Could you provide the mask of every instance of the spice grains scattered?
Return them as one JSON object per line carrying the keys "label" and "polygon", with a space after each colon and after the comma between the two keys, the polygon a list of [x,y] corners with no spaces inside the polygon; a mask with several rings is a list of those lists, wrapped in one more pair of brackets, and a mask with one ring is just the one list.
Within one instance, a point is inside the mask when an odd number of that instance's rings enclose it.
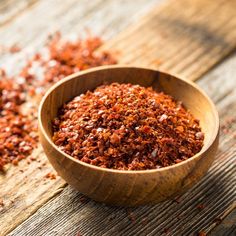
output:
{"label": "spice grains scattered", "polygon": [[89,91],[75,98],[64,106],[59,112],[59,116],[54,120],[53,125],[54,132],[53,139],[54,143],[60,147],[63,151],[75,158],[87,163],[101,167],[123,170],[139,170],[154,169],[164,167],[178,163],[191,157],[201,150],[203,144],[204,136],[199,125],[199,121],[192,116],[190,112],[185,109],[181,102],[175,100],[170,96],[163,93],[158,93],[151,88],[145,88],[137,85],[112,83],[111,85],[103,85],[96,88],[94,92]]}
{"label": "spice grains scattered", "polygon": [[35,123],[27,116],[23,114],[21,110],[21,106],[25,101],[25,95],[24,90],[22,85],[16,83],[12,80],[4,78],[6,79],[0,81],[0,170],[3,170],[3,166],[8,163],[12,163],[16,165],[18,161],[24,158],[31,153],[33,149],[37,144],[37,127]]}
{"label": "spice grains scattered", "polygon": [[[58,32],[51,36],[46,46],[47,55],[39,52],[34,55],[31,61],[28,62],[21,72],[21,76],[26,79],[28,84],[28,88],[33,94],[36,93],[43,95],[50,86],[55,83],[69,75],[76,72],[84,70],[90,68],[103,65],[115,64],[116,61],[110,52],[104,51],[97,52],[96,50],[102,45],[103,45],[103,41],[98,37],[89,37],[82,40],[80,39],[76,41],[66,41],[62,39],[61,34]],[[31,71],[38,71],[39,73],[33,73]]]}
{"label": "spice grains scattered", "polygon": [[[38,141],[37,128],[37,106],[42,96],[51,85],[62,79],[66,76],[75,72],[96,66],[111,64],[117,63],[110,53],[105,51],[96,52],[96,49],[103,44],[102,40],[98,37],[88,37],[85,39],[80,39],[72,42],[67,40],[62,39],[61,34],[58,32],[49,37],[45,47],[41,51],[34,53],[29,59],[26,55],[25,65],[19,69],[19,73],[9,78],[6,71],[0,67],[0,171],[4,170],[4,166],[9,163],[17,164],[19,160],[23,159],[30,155],[36,146]],[[22,113],[23,107],[29,107],[30,104],[30,112]],[[14,46],[11,51],[18,52],[18,48]],[[34,117],[28,114],[34,113]]]}

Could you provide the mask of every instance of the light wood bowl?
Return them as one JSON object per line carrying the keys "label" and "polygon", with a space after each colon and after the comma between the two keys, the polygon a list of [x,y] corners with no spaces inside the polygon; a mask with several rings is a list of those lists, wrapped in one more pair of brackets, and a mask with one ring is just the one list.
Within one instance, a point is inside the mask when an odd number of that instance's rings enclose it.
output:
{"label": "light wood bowl", "polygon": [[[74,74],[64,79],[56,84],[47,92],[42,101],[39,110],[39,123],[40,139],[45,152],[50,162],[61,177],[80,192],[97,201],[114,205],[133,206],[151,203],[156,203],[176,196],[183,193],[189,189],[205,175],[212,163],[218,146],[219,132],[219,121],[218,114],[214,105],[204,92],[193,83],[175,77],[165,73],[149,69],[129,67],[127,66],[105,66]],[[104,83],[111,83],[114,82],[138,84],[145,87],[152,86],[155,90],[164,92],[183,102],[186,108],[190,110],[193,115],[200,120],[200,124],[205,135],[204,145],[202,149],[199,153],[185,161],[168,167],[153,170],[135,171],[125,171],[102,168],[91,165],[77,160],[61,151],[52,141],[52,121],[57,115],[58,109],[65,103],[69,101],[76,96],[89,90],[93,90],[98,86]]]}

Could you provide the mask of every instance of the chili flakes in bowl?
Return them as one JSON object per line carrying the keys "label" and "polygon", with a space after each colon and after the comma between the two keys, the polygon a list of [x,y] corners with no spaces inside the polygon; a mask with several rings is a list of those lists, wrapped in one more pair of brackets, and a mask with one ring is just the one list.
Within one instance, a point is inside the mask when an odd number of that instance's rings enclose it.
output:
{"label": "chili flakes in bowl", "polygon": [[101,167],[106,168],[122,170],[140,170],[155,169],[172,165],[183,161],[193,156],[203,148],[204,135],[201,130],[199,122],[183,105],[180,101],[176,101],[173,97],[162,92],[158,93],[151,88],[146,88],[138,85],[111,83],[113,84],[99,86],[93,92],[89,91],[76,97],[61,108],[58,117],[53,120],[53,141],[61,150],[75,158],[84,162]]}

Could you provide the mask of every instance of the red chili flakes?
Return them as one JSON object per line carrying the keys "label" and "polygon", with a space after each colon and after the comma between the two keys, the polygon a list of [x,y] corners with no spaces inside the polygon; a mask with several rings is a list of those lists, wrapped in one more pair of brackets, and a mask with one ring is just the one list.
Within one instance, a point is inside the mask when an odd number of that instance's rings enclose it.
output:
{"label": "red chili flakes", "polygon": [[136,217],[134,213],[135,212],[130,211],[132,210],[127,210],[128,217],[129,219],[132,223],[133,225],[136,221]]}
{"label": "red chili flakes", "polygon": [[22,50],[21,49],[17,44],[12,45],[9,49],[9,52],[12,53],[16,53]]}
{"label": "red chili flakes", "polygon": [[170,96],[163,93],[157,93],[151,88],[145,88],[138,85],[124,84],[112,83],[114,84],[100,86],[93,92],[89,91],[75,98],[64,106],[59,112],[59,116],[54,120],[53,125],[54,132],[53,139],[54,143],[60,147],[66,153],[84,162],[101,167],[123,170],[140,170],[153,169],[172,165],[188,159],[200,151],[203,145],[204,136],[199,125],[199,120],[196,120],[183,106],[181,102],[176,101]]}
{"label": "red chili flakes", "polygon": [[[96,52],[96,49],[103,44],[102,40],[97,37],[92,37],[74,42],[64,41],[61,37],[60,33],[51,36],[46,46],[42,52],[38,52],[33,55],[31,59],[27,59],[24,67],[20,70],[19,74],[12,78],[8,78],[5,70],[0,68],[0,170],[2,170],[5,164],[10,163],[17,165],[19,160],[23,159],[32,153],[33,149],[37,146],[38,139],[37,128],[37,101],[41,100],[41,97],[50,86],[59,80],[72,73],[92,67],[97,66],[111,64],[115,64],[116,62],[109,52]],[[34,105],[26,115],[22,112],[22,107],[29,106],[29,104]],[[10,48],[10,52],[15,53],[21,49],[16,45],[14,45]],[[26,162],[30,165],[30,159]],[[37,98],[32,101],[32,97]]]}
{"label": "red chili flakes", "polygon": [[[78,40],[75,42],[63,41],[59,32],[51,36],[49,41],[46,47],[49,55],[45,58],[39,53],[35,54],[33,60],[29,62],[23,70],[21,75],[28,81],[28,83],[32,84],[33,88],[37,88],[35,92],[42,94],[46,91],[44,90],[54,83],[75,72],[98,66],[111,64],[115,64],[117,62],[110,53],[105,51],[97,53],[96,51],[103,43],[99,37],[90,37],[86,39],[82,40]],[[39,80],[35,80],[35,75],[31,73],[33,67],[39,68],[38,69],[43,75],[43,79]]]}
{"label": "red chili flakes", "polygon": [[207,207],[203,204],[199,204],[198,206],[197,204],[197,209],[201,210],[200,211],[206,208]]}
{"label": "red chili flakes", "polygon": [[56,175],[53,173],[50,172],[46,174],[45,177],[46,178],[53,180],[56,179]]}
{"label": "red chili flakes", "polygon": [[22,50],[21,49],[17,44],[15,44],[11,45],[13,46],[8,47],[1,45],[0,46],[0,54],[9,53],[13,53],[11,54],[17,53]]}
{"label": "red chili flakes", "polygon": [[0,68],[0,75],[1,77],[5,77],[6,75],[6,71],[4,69]]}
{"label": "red chili flakes", "polygon": [[228,134],[233,135],[233,137],[235,136],[233,132],[233,126],[236,122],[236,118],[234,116],[230,116],[226,118],[225,118],[224,122],[221,126],[221,129],[224,134]]}
{"label": "red chili flakes", "polygon": [[81,203],[87,203],[89,200],[90,199],[85,196],[81,196],[79,199]]}
{"label": "red chili flakes", "polygon": [[5,205],[3,200],[1,198],[0,201],[0,206],[4,207],[3,206]]}
{"label": "red chili flakes", "polygon": [[173,201],[174,202],[178,204],[181,203],[181,196],[178,196],[174,198]]}
{"label": "red chili flakes", "polygon": [[206,232],[202,231],[200,231],[199,233],[198,231],[198,236],[206,236],[207,235]]}
{"label": "red chili flakes", "polygon": [[31,153],[33,149],[37,144],[37,139],[35,139],[35,133],[37,132],[37,128],[33,122],[26,116],[22,114],[21,110],[21,106],[25,101],[25,96],[24,91],[22,86],[7,78],[3,78],[0,82],[0,170],[3,170],[3,166],[8,163],[13,163],[11,164],[17,165],[19,160],[23,159]]}
{"label": "red chili flakes", "polygon": [[169,228],[166,228],[162,231],[166,234],[169,234],[171,232]]}

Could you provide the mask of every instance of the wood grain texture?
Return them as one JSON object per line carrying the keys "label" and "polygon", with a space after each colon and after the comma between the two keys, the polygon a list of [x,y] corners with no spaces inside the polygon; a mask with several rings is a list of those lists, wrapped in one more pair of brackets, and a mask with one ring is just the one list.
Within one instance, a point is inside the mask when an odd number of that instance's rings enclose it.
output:
{"label": "wood grain texture", "polygon": [[[233,48],[232,43],[234,36],[234,28],[235,19],[232,13],[234,9],[234,1],[185,1],[172,1],[171,4],[162,6],[166,11],[161,10],[160,15],[167,17],[167,15],[179,17],[183,16],[182,21],[188,21],[192,15],[196,17],[191,22],[200,24],[200,30],[196,27],[179,26],[175,28],[169,21],[162,20],[162,27],[151,22],[149,18],[156,20],[157,10],[145,17],[140,24],[131,28],[113,40],[106,47],[120,50],[120,58],[122,63],[133,63],[158,67],[164,62],[176,65],[180,63],[190,63],[192,69],[187,65],[180,71],[183,77],[186,71],[187,78],[193,78],[196,72],[199,76],[225,55]],[[148,1],[140,0],[135,2],[131,1],[105,1],[98,0],[94,1],[82,0],[78,1],[72,0],[60,5],[60,1],[41,1],[27,11],[15,18],[10,24],[0,28],[1,42],[10,45],[18,41],[23,50],[15,56],[4,55],[0,57],[0,65],[6,67],[9,72],[16,72],[18,67],[24,63],[24,58],[42,46],[45,39],[49,33],[59,29],[69,37],[82,31],[86,26],[92,29],[92,33],[103,34],[105,38],[109,39],[126,26],[132,22],[136,22],[140,15],[156,1]],[[5,207],[1,209],[1,216],[0,221],[1,229],[0,234],[4,235],[24,220],[61,189],[64,183],[59,178],[51,183],[44,185],[43,177],[51,168],[47,163],[43,171],[37,171],[37,162],[29,168],[23,161],[19,168],[11,168],[6,176],[1,176],[0,185],[0,196],[6,203]],[[211,23],[213,21],[215,25],[211,25],[214,34],[209,34],[202,29],[208,28],[209,23],[205,25],[206,20]],[[40,148],[34,158],[46,160]],[[204,40],[208,42],[204,49],[197,50],[197,46],[204,44]],[[162,32],[166,32],[167,25],[172,27],[167,37]],[[217,212],[224,211],[225,204],[229,204],[227,199]],[[176,11],[180,7],[179,2],[184,3],[184,10]],[[23,175],[17,172],[22,168],[26,170]],[[152,38],[161,40],[162,44],[157,44]],[[168,50],[168,57],[160,56],[165,54]],[[224,49],[221,41],[226,42]],[[217,87],[222,87],[223,82],[222,81]],[[206,7],[199,7],[200,2]],[[34,19],[33,25],[28,23]],[[215,43],[221,38],[219,45]],[[191,46],[190,54],[187,48]],[[215,33],[220,36],[215,38]],[[14,204],[9,200],[14,199]],[[191,61],[188,56],[192,55]],[[187,38],[192,35],[191,40]],[[225,40],[224,35],[228,35]],[[177,43],[174,38],[178,38]],[[231,93],[233,87],[231,83]],[[193,7],[197,6],[197,10]]]}
{"label": "wood grain texture", "polygon": [[0,26],[2,26],[7,23],[9,23],[16,17],[23,12],[28,9],[38,1],[36,0],[23,0],[19,1],[15,0],[1,0],[0,3]]}
{"label": "wood grain texture", "polygon": [[163,3],[163,5],[155,9],[146,16],[142,21],[118,35],[115,38],[105,45],[105,48],[112,48],[120,53],[119,61],[120,63],[144,66],[148,66],[152,68],[157,68],[183,78],[194,80],[202,75],[234,49],[236,46],[236,13],[235,15],[236,4],[235,0],[224,1],[218,0],[214,1],[196,0],[191,1],[185,0],[176,1],[171,0]]}
{"label": "wood grain texture", "polygon": [[[217,220],[232,210],[235,204],[236,196],[235,175],[236,167],[235,163],[236,157],[235,135],[236,133],[236,124],[235,122],[230,125],[230,133],[224,133],[222,125],[220,144],[219,150],[215,161],[211,169],[201,182],[184,195],[175,201],[169,201],[150,207],[147,206],[129,209],[117,207],[109,207],[102,204],[98,204],[88,199],[84,199],[82,195],[68,186],[63,191],[60,195],[51,200],[41,208],[32,216],[10,234],[11,236],[36,235],[76,235],[79,231],[81,235],[142,235],[177,235],[195,235],[200,231],[208,232],[216,226]],[[216,103],[220,112],[221,124],[226,125],[231,117],[235,115],[236,105],[236,91],[234,79],[233,79],[236,72],[236,55],[234,55],[199,81],[198,83]],[[221,89],[223,84],[226,89]]]}
{"label": "wood grain texture", "polygon": [[[84,27],[88,26],[95,33],[102,35],[102,31],[105,38],[109,38],[132,22],[136,22],[140,15],[144,14],[155,3],[159,2],[159,0],[152,0],[147,3],[145,0],[139,0],[134,3],[130,2],[123,4],[127,1],[122,0],[116,1],[105,1],[98,0],[94,1],[80,0],[70,0],[61,5],[61,1],[41,1],[35,5],[28,11],[26,11],[13,20],[10,24],[0,28],[0,44],[9,45],[17,43],[22,47],[22,51],[17,54],[5,55],[0,55],[0,68],[5,67],[10,74],[16,73],[25,62],[25,58],[29,56],[43,46],[49,33],[54,31],[60,29],[66,38],[84,35]],[[37,160],[28,165],[27,162],[29,159],[21,161],[18,167],[10,166],[5,175],[0,174],[0,198],[4,203],[4,207],[0,207],[0,235],[4,235],[14,228],[31,215],[42,205],[59,192],[61,191],[65,184],[60,178],[51,181],[45,178],[45,175],[53,170],[43,152],[40,146],[31,156]],[[34,19],[33,25],[28,23]],[[109,25],[115,26],[110,28]],[[107,31],[107,27],[109,27],[109,31]],[[106,19],[105,23],[103,19]]]}
{"label": "wood grain texture", "polygon": [[219,225],[210,233],[210,236],[225,236],[236,235],[236,205],[235,203],[235,208],[222,222],[218,222]]}
{"label": "wood grain texture", "polygon": [[[91,69],[86,71],[71,75],[50,89],[44,97],[39,109],[39,130],[42,146],[51,163],[59,175],[69,184],[82,193],[94,200],[107,203],[112,205],[135,206],[151,203],[155,203],[174,198],[177,194],[184,193],[200,180],[207,172],[214,159],[218,147],[219,137],[219,121],[218,114],[214,105],[195,84],[161,72],[154,70],[124,66],[113,65],[115,66],[105,66]],[[98,86],[104,84],[109,84],[114,82],[125,83],[138,84],[145,87],[151,87],[157,91],[161,91],[172,96],[178,101],[182,101],[186,108],[191,111],[194,117],[201,121],[201,128],[205,135],[203,149],[193,157],[184,162],[168,167],[155,170],[133,171],[123,171],[101,168],[76,160],[63,152],[55,146],[52,140],[52,121],[57,115],[58,110],[66,103],[75,97],[87,91],[92,91]]]}

